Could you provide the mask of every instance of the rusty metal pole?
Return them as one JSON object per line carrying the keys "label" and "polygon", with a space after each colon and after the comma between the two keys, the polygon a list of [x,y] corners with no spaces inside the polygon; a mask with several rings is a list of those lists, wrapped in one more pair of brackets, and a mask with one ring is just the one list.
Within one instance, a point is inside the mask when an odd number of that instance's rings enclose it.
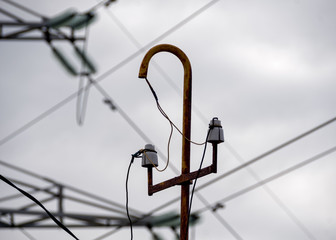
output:
{"label": "rusty metal pole", "polygon": [[[179,58],[183,65],[184,71],[184,77],[183,100],[183,129],[182,131],[184,136],[182,139],[182,174],[190,174],[190,142],[187,140],[190,139],[191,131],[191,118],[192,86],[192,74],[190,61],[184,52],[178,48],[172,45],[165,44],[161,44],[154,47],[149,50],[146,54],[141,64],[139,74],[139,78],[147,78],[147,72],[150,59],[157,53],[162,52],[169,52],[173,54]],[[180,235],[180,240],[188,240],[188,219],[189,201],[190,181],[182,183],[181,190],[181,212]]]}

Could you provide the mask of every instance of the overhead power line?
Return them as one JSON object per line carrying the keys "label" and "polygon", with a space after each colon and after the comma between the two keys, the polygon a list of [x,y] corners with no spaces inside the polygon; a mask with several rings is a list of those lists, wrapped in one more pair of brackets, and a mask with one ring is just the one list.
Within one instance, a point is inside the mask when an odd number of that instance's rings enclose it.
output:
{"label": "overhead power line", "polygon": [[[183,20],[150,42],[132,54],[127,57],[123,60],[96,78],[95,81],[101,81],[128,63],[142,53],[147,49],[153,45],[166,37],[183,26],[201,13],[220,0],[213,0],[193,13]],[[25,131],[37,123],[74,99],[77,95],[79,91],[84,91],[81,89],[73,93],[66,98],[49,109],[43,113],[39,115],[24,125],[7,136],[0,140],[0,147],[6,143],[12,139]]]}
{"label": "overhead power line", "polygon": [[[265,191],[279,207],[279,208],[283,210],[286,214],[296,225],[310,240],[314,240],[316,239],[313,235],[296,216],[285,204],[278,196],[269,186],[263,184],[263,188]],[[230,151],[234,154],[235,158],[239,160],[241,164],[245,162],[244,161],[240,155],[227,143],[226,144],[226,145]],[[253,169],[248,166],[246,169],[254,179],[258,182],[260,183],[261,179],[253,170]]]}
{"label": "overhead power line", "polygon": [[[54,185],[60,185],[74,192],[90,198],[116,207],[120,209],[124,209],[124,205],[118,203],[101,197],[85,191],[79,189],[65,184],[61,184],[56,182],[56,181],[51,179],[35,173],[19,167],[13,165],[6,162],[2,160],[0,160],[0,165],[2,165],[14,170],[43,181],[45,181]],[[142,213],[136,210],[132,209],[130,210],[139,216],[143,215]],[[48,188],[44,188],[46,189],[40,189],[46,192],[48,192]],[[33,189],[37,189],[36,187],[32,187]],[[25,183],[20,183],[23,184]]]}
{"label": "overhead power line", "polygon": [[[195,192],[205,188],[218,181],[228,176],[233,174],[246,167],[256,162],[289,145],[299,140],[332,123],[336,121],[336,117],[333,118],[301,134],[294,138],[293,138],[266,152],[237,167],[232,169],[225,173],[211,180],[200,186],[195,189]],[[148,214],[152,214],[162,209],[167,207],[172,204],[180,200],[178,199],[180,198],[174,198],[159,206],[150,211]]]}
{"label": "overhead power line", "polygon": [[[271,197],[279,206],[293,221],[306,235],[309,239],[313,240],[315,239],[309,231],[296,217],[286,206],[275,194],[271,189],[264,185],[265,190]],[[131,33],[125,26],[110,10],[105,10],[118,26],[135,46],[140,49],[141,45],[139,42]],[[154,67],[161,75],[171,86],[180,97],[182,96],[180,88],[176,85],[165,71],[154,61],[153,64]],[[227,222],[223,219],[217,213],[213,212],[213,214],[218,221],[227,228],[227,229],[236,239],[240,239],[239,234],[234,231],[231,226],[229,226]],[[193,110],[197,115],[203,122],[207,123],[208,120],[206,118],[198,108],[193,103]],[[226,145],[231,153],[232,152],[237,159],[237,160],[241,160],[241,158],[237,157],[237,153],[232,147],[228,147],[228,142]],[[206,206],[205,200],[199,192],[197,196]],[[258,181],[257,176],[252,170],[249,170],[249,173]],[[244,161],[239,161],[242,162]]]}
{"label": "overhead power line", "polygon": [[[316,161],[333,153],[336,151],[336,146],[333,147],[328,149],[306,160],[299,163],[280,172],[256,183],[249,186],[230,195],[222,199],[215,202],[216,203],[224,203],[234,199],[253,190],[266,184],[277,179],[286,175],[296,170]],[[210,209],[215,204],[211,204],[206,207],[199,210],[195,211],[196,213],[200,213]]]}

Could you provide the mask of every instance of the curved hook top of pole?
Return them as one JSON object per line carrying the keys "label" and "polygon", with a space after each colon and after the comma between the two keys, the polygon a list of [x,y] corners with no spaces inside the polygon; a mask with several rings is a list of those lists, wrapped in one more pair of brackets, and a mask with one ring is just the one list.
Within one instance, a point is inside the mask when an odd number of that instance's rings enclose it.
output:
{"label": "curved hook top of pole", "polygon": [[173,54],[179,58],[183,65],[184,71],[184,79],[190,79],[191,81],[191,65],[189,60],[185,53],[182,50],[175,46],[168,44],[161,44],[155,46],[148,51],[144,57],[140,66],[140,68],[138,77],[141,78],[146,78],[149,64],[149,62],[153,56],[157,53],[162,52],[169,52]]}

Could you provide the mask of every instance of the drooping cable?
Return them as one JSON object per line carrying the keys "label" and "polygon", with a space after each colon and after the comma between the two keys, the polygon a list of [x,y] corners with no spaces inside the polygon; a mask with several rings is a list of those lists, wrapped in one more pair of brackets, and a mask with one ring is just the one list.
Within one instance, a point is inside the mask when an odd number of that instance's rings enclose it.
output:
{"label": "drooping cable", "polygon": [[[124,205],[96,195],[82,190],[68,185],[58,183],[55,181],[51,179],[24,169],[5,162],[1,160],[0,161],[0,165],[5,166],[11,169],[18,171],[27,175],[47,182],[52,184],[54,186],[50,187],[51,188],[57,185],[61,185],[66,189],[70,190],[76,193],[84,196],[91,199],[116,207],[121,210],[122,209],[124,209]],[[143,213],[134,209],[131,209],[133,213],[131,213],[137,217],[139,217],[143,215]],[[30,185],[29,187],[35,189],[39,189],[39,187]],[[10,180],[13,182],[19,184],[25,184],[14,180]],[[42,191],[49,192],[49,188],[45,188],[46,189],[41,189]],[[119,210],[116,210],[110,209],[116,212]]]}
{"label": "drooping cable", "polygon": [[129,164],[127,172],[126,181],[126,211],[130,226],[130,230],[131,238],[129,239],[133,240],[133,229],[131,217],[130,217],[128,208],[129,200],[128,184],[130,169],[132,164],[134,160],[134,156],[132,154],[132,158]]}
{"label": "drooping cable", "polygon": [[[293,221],[306,235],[309,239],[315,239],[310,232],[295,216],[288,208],[275,194],[269,187],[265,186],[265,190],[268,195],[277,203],[279,207],[283,209],[283,210]],[[108,14],[125,34],[131,41],[136,47],[141,48],[141,45],[137,40],[131,33],[114,14],[113,15],[111,11],[106,11]],[[167,82],[175,91],[180,96],[182,96],[180,88],[176,85],[165,71],[154,61],[153,60],[152,64],[161,75]],[[202,121],[206,123],[207,121],[206,117],[203,114],[197,107],[196,105],[193,105],[193,110],[196,114]],[[226,145],[227,146],[229,151],[234,154],[235,158],[240,161],[239,157],[235,156],[235,151],[232,147],[228,147],[228,141]],[[255,178],[255,174],[253,172],[249,171],[251,175]]]}
{"label": "drooping cable", "polygon": [[1,175],[0,174],[0,179],[6,183],[20,192],[28,198],[30,199],[44,210],[48,215],[57,225],[74,238],[78,240],[79,240],[72,232],[51,213],[43,206],[43,204],[34,197],[25,191],[18,187],[9,180],[3,176]]}
{"label": "drooping cable", "polygon": [[[239,171],[239,170],[243,169],[248,166],[264,158],[277,151],[278,151],[287,146],[320,129],[336,121],[336,117],[333,118],[305,132],[287,141],[268,151],[262,154],[257,157],[250,160],[245,163],[238,166],[230,170],[214,179],[211,180],[197,188],[195,188],[195,193],[202,189],[203,189],[220,180]],[[152,214],[157,211],[169,206],[174,203],[180,200],[181,199],[177,197],[172,199],[165,203],[155,208],[147,214]]]}
{"label": "drooping cable", "polygon": [[132,220],[129,213],[129,192],[128,185],[129,177],[131,166],[133,163],[135,158],[138,158],[143,151],[144,150],[140,150],[134,154],[132,154],[131,160],[128,167],[126,178],[126,211],[130,226],[130,230],[131,238],[129,239],[133,240],[133,227]]}
{"label": "drooping cable", "polygon": [[195,144],[196,145],[204,145],[205,143],[206,142],[201,143],[197,143],[187,138],[177,126],[173,123],[169,117],[162,108],[158,100],[158,99],[157,95],[155,91],[151,85],[149,81],[146,76],[146,78],[145,79],[155,99],[157,107],[160,112],[168,121],[185,139],[191,143]]}

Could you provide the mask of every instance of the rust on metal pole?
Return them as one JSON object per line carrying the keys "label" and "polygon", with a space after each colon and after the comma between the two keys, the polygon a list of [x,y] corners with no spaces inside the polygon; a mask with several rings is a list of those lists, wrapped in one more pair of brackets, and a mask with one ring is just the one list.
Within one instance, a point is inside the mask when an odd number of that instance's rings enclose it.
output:
{"label": "rust on metal pole", "polygon": [[[187,140],[190,139],[191,131],[191,104],[192,98],[191,94],[192,90],[192,74],[190,61],[184,52],[178,48],[172,45],[165,44],[161,44],[154,47],[149,50],[146,54],[141,64],[139,74],[139,78],[147,78],[147,72],[150,59],[157,53],[162,52],[169,52],[173,54],[179,58],[183,65],[184,71],[184,77],[183,100],[183,129],[182,131],[184,136],[182,142],[182,174],[189,174],[190,170],[190,142]],[[180,240],[188,240],[188,220],[189,198],[189,181],[182,183],[181,189],[181,217],[180,236]]]}

